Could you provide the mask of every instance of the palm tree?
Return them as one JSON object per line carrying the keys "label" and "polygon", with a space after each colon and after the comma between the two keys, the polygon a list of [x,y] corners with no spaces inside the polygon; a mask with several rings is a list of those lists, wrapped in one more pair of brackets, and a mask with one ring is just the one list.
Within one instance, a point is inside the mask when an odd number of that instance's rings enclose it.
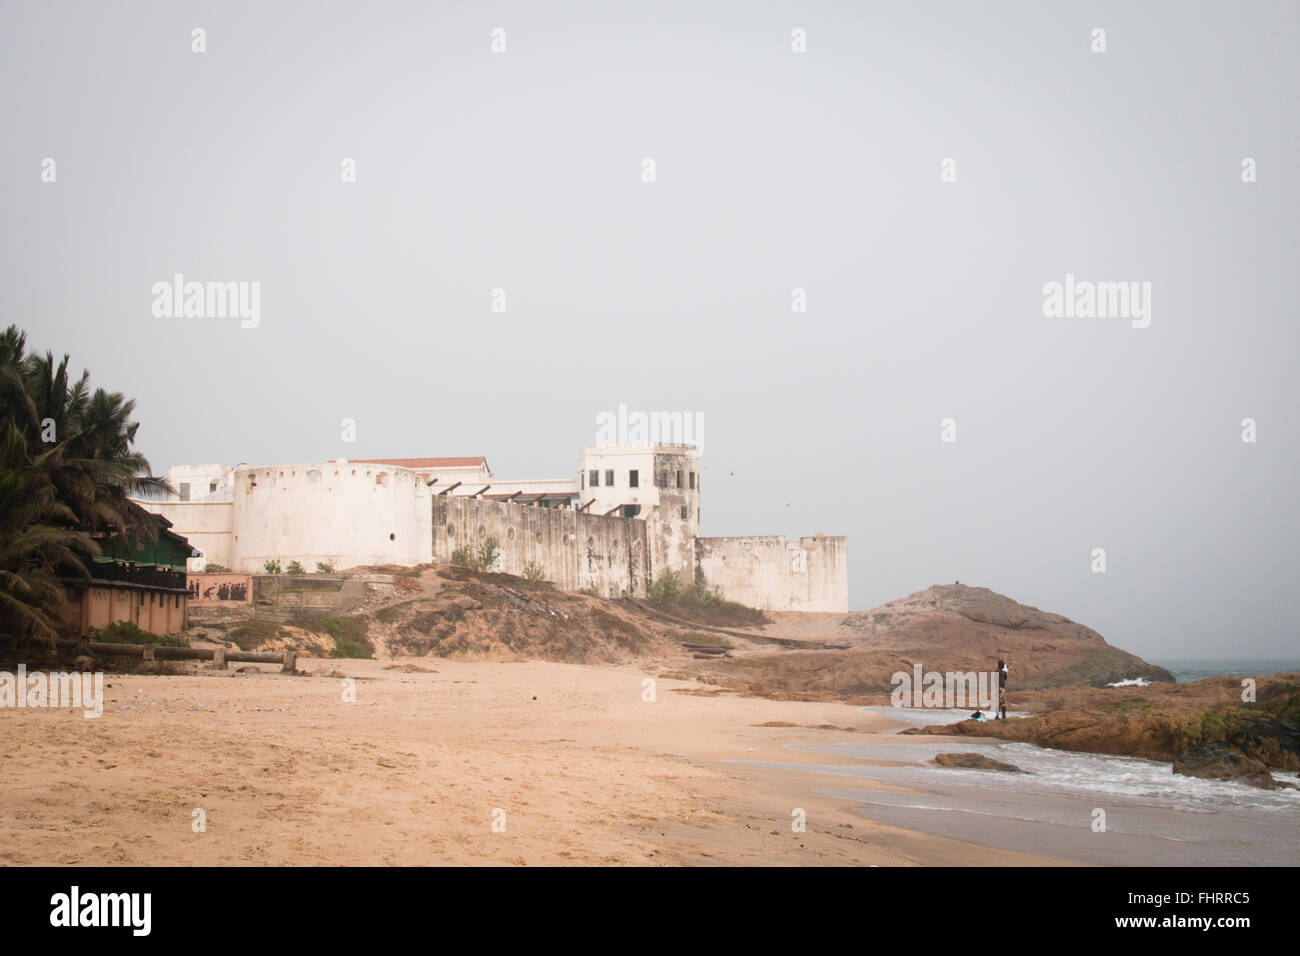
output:
{"label": "palm tree", "polygon": [[158,522],[128,496],[171,490],[166,481],[151,476],[148,461],[133,448],[139,424],[131,420],[136,404],[119,393],[90,388],[88,372],[75,379],[68,372],[68,355],[56,362],[52,353],[27,355],[25,334],[14,325],[0,333],[0,634],[54,638],[65,593],[60,579],[90,576],[86,562],[101,550],[91,536],[114,535],[128,548],[157,538]]}
{"label": "palm tree", "polygon": [[149,461],[132,447],[140,424],[130,420],[136,404],[119,393],[96,389],[92,394],[87,371],[74,381],[68,371],[68,355],[56,363],[52,354],[25,356],[25,335],[12,326],[0,338],[0,408],[13,417],[27,438],[29,454],[35,457],[55,447],[60,453],[50,461],[50,479],[57,497],[75,514],[75,528],[92,533],[108,533],[117,536],[124,546],[156,540],[157,522],[129,497],[172,490],[165,480],[151,476]]}
{"label": "palm tree", "polygon": [[0,424],[0,632],[23,638],[41,638],[54,640],[58,626],[57,614],[66,597],[60,580],[61,572],[89,577],[83,561],[99,552],[98,546],[85,533],[62,527],[75,518],[71,511],[58,500],[48,477],[51,451],[33,461],[28,456],[25,440],[11,419]]}

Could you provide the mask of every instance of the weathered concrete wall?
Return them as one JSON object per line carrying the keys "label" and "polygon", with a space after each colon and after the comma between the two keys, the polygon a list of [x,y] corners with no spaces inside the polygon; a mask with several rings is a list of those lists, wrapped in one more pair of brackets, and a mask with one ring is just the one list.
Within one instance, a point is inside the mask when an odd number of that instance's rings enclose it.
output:
{"label": "weathered concrete wall", "polygon": [[765,610],[818,611],[848,611],[847,538],[817,535],[790,542],[783,536],[720,537],[696,539],[696,575],[709,585],[718,587],[725,598]]}
{"label": "weathered concrete wall", "polygon": [[432,502],[432,561],[448,564],[458,547],[474,551],[487,536],[495,536],[502,551],[493,570],[521,576],[530,564],[540,567],[544,578],[563,590],[591,590],[603,597],[645,596],[652,573],[647,523],[638,519],[596,516],[565,509],[552,509],[479,499],[434,495]]}
{"label": "weathered concrete wall", "polygon": [[180,593],[95,583],[87,587],[73,589],[60,612],[64,622],[81,636],[88,636],[91,628],[102,628],[119,621],[128,621],[149,632],[160,635],[171,635],[181,633],[186,627],[188,597]]}
{"label": "weathered concrete wall", "polygon": [[340,571],[357,565],[415,565],[430,562],[430,493],[423,480],[409,469],[358,462],[336,461],[237,469],[234,492],[234,553],[232,571],[260,573],[266,560],[277,559],[283,569],[295,559],[309,572],[320,562],[330,562]]}
{"label": "weathered concrete wall", "polygon": [[686,582],[692,581],[695,573],[695,540],[699,532],[699,515],[698,454],[693,451],[665,452],[658,448],[654,456],[652,478],[657,494],[657,500],[648,519],[651,525],[651,538],[655,548],[653,559],[656,575],[666,569],[672,569]]}
{"label": "weathered concrete wall", "polygon": [[[171,521],[174,532],[187,538],[191,546],[203,551],[206,564],[215,563],[227,568],[232,568],[235,560],[234,555],[233,528],[234,506],[232,501],[196,502],[136,500],[140,505],[152,513],[161,515]],[[189,559],[188,566],[198,559]]]}

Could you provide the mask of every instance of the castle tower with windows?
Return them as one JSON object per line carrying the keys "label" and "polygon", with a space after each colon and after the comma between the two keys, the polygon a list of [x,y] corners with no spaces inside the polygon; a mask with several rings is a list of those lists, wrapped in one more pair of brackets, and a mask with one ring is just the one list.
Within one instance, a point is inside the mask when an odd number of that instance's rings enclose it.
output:
{"label": "castle tower with windows", "polygon": [[664,570],[674,570],[687,585],[694,579],[695,559],[695,541],[700,529],[700,481],[699,450],[690,444],[661,444],[591,445],[584,447],[580,464],[580,498],[586,511],[593,514],[638,518],[649,523],[652,546],[652,562],[657,574]]}

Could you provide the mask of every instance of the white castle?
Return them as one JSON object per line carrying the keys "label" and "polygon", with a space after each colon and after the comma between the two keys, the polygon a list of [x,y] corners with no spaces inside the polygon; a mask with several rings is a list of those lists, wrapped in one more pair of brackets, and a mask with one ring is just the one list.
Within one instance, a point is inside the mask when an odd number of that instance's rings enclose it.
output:
{"label": "white castle", "polygon": [[203,554],[190,570],[214,563],[235,572],[262,573],[267,561],[298,562],[308,571],[325,562],[340,571],[350,567],[450,563],[458,550],[470,552],[491,536],[500,548],[493,570],[516,575],[533,570],[562,589],[590,591],[607,598],[644,597],[651,583],[666,571],[674,571],[685,585],[702,581],[728,599],[765,610],[847,611],[847,539],[819,534],[793,542],[782,536],[700,537],[701,477],[698,448],[689,444],[586,445],[575,477],[559,479],[497,479],[483,457],[337,460],[263,466],[182,465],[170,468],[166,476],[176,492],[165,500],[141,500],[140,505],[171,520],[173,529]]}

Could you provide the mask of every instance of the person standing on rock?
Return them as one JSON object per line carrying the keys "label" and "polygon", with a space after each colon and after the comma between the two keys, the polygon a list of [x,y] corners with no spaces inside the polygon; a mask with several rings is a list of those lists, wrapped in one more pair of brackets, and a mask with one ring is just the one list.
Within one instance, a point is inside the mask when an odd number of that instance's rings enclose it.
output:
{"label": "person standing on rock", "polygon": [[998,678],[999,682],[998,699],[998,707],[997,720],[1005,719],[1006,715],[1006,698],[1007,666],[1004,660],[998,660]]}

